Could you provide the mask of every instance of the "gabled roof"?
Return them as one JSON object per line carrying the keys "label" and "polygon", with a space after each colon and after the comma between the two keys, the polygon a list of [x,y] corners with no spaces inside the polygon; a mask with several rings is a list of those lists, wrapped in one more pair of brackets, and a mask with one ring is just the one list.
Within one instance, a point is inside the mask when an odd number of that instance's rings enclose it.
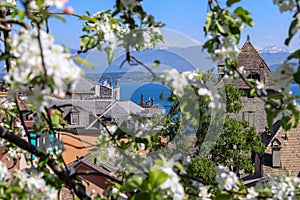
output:
{"label": "gabled roof", "polygon": [[95,92],[95,83],[94,83],[90,80],[87,78],[83,76],[81,76],[77,79],[76,79],[75,83],[75,87],[74,91],[71,91],[76,94],[77,93],[90,93],[94,94]]}
{"label": "gabled roof", "polygon": [[[263,59],[259,54],[251,43],[252,42],[246,41],[248,42],[245,42],[238,56],[238,67],[243,67],[245,71],[245,76],[246,80],[247,78],[251,73],[256,72],[260,75],[261,73],[262,68],[263,70],[263,80],[266,87],[266,89],[272,89],[275,84],[274,83],[271,77],[271,71],[269,67]],[[228,80],[223,77],[216,86],[226,85],[230,85],[229,84],[239,88],[243,88],[246,89],[250,87],[244,82],[242,78],[239,78],[233,81],[233,82]]]}
{"label": "gabled roof", "polygon": [[254,59],[258,58],[262,65],[268,69],[268,71],[272,71],[271,70],[268,66],[264,60],[257,51],[254,47],[250,41],[246,41],[248,42],[245,42],[238,56],[239,67],[240,66],[249,67],[249,65],[246,65],[243,63],[245,59],[253,61],[253,59]]}

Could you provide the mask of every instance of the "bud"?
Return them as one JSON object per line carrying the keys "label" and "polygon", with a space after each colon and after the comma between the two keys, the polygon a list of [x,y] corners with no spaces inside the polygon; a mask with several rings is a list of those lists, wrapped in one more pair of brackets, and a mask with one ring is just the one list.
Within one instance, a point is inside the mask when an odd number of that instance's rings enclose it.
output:
{"label": "bud", "polygon": [[67,14],[73,14],[74,12],[74,11],[73,7],[69,6],[68,6],[64,9],[64,13]]}

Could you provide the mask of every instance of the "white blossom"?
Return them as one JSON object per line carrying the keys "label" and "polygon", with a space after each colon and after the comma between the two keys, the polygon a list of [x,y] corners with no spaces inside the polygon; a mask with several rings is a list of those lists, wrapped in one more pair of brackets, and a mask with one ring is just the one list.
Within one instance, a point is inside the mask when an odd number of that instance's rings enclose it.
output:
{"label": "white blossom", "polygon": [[207,88],[199,88],[198,93],[200,96],[203,96],[208,94],[209,92]]}
{"label": "white blossom", "polygon": [[[63,9],[65,6],[65,4],[69,1],[67,0],[44,0],[43,5],[42,3],[42,7],[55,7],[59,9]],[[34,10],[38,9],[38,8],[36,0],[31,0],[29,3],[29,8],[34,9]]]}
{"label": "white blossom", "polygon": [[232,55],[238,55],[239,51],[237,45],[233,45],[233,43],[229,38],[225,37],[224,36],[218,46],[214,51],[214,53],[211,57],[213,61],[221,60],[225,60],[227,58],[231,58]]}
{"label": "white blossom", "polygon": [[272,78],[276,84],[275,87],[278,91],[282,91],[284,94],[288,95],[290,91],[290,82],[293,80],[294,70],[295,72],[294,67],[295,64],[287,62],[285,62],[279,66],[276,70],[276,71],[272,73]]}
{"label": "white blossom", "polygon": [[271,192],[273,196],[273,199],[280,199],[294,198],[295,196],[295,183],[298,187],[298,184],[299,182],[297,180],[295,181],[289,177],[287,177],[283,175],[271,175],[271,174],[267,176],[270,178],[271,188]]}
{"label": "white blossom", "polygon": [[217,169],[218,173],[215,178],[216,182],[217,180],[218,186],[221,190],[226,189],[224,190],[230,191],[237,186],[238,180],[239,180],[237,176],[234,172],[230,171],[229,171],[228,167],[218,166]]}
{"label": "white blossom", "polygon": [[59,9],[63,9],[68,0],[45,0],[44,4],[46,5],[44,6],[51,6],[55,7]]}
{"label": "white blossom", "polygon": [[206,187],[202,184],[200,184],[199,187],[199,192],[198,196],[203,200],[209,200],[213,198],[211,198],[211,194],[208,190],[207,187]]}
{"label": "white blossom", "polygon": [[17,5],[16,0],[6,0],[7,3],[9,3],[13,5]]}
{"label": "white blossom", "polygon": [[[29,86],[34,88],[29,93],[29,101],[34,105],[38,111],[42,111],[44,107],[48,105],[45,99],[45,96],[52,96],[63,90],[65,86],[72,87],[74,80],[78,78],[81,71],[69,57],[70,55],[63,52],[63,47],[59,45],[54,44],[54,40],[53,36],[43,31],[38,32],[36,29],[29,30],[21,29],[17,35],[13,35],[11,39],[11,52],[15,59],[16,64],[12,66],[8,74],[3,78],[12,85],[10,93],[14,94],[19,90],[25,86]],[[41,49],[39,44],[38,35],[40,35],[40,39],[44,60],[42,63],[42,58]]]}
{"label": "white blossom", "polygon": [[135,7],[140,4],[140,2],[135,0],[121,0],[121,3],[128,9],[132,11],[134,7]]}
{"label": "white blossom", "polygon": [[45,173],[41,172],[40,172],[33,168],[28,168],[21,171],[16,171],[15,176],[19,179],[18,183],[21,188],[22,188],[28,193],[29,197],[34,197],[34,199],[53,200],[57,199],[57,191],[52,187],[46,184],[46,183],[43,177]]}
{"label": "white blossom", "polygon": [[[7,152],[10,157],[12,158],[19,159],[21,157],[22,151],[19,147],[13,148],[14,147],[9,147],[9,148],[8,152]],[[7,159],[10,159],[8,156]]]}
{"label": "white blossom", "polygon": [[174,94],[180,96],[178,97],[182,97],[184,93],[184,88],[189,85],[187,79],[175,69],[169,69],[164,71],[164,75],[161,76],[166,82],[168,86],[172,89]]}
{"label": "white blossom", "polygon": [[292,11],[294,9],[295,5],[295,4],[294,0],[273,0],[273,4],[278,5],[281,13],[284,12],[288,11]]}
{"label": "white blossom", "polygon": [[10,174],[7,167],[0,161],[0,182],[7,182],[5,181],[9,180],[10,176]]}
{"label": "white blossom", "polygon": [[173,200],[182,200],[185,194],[183,186],[181,185],[179,176],[174,172],[173,168],[174,164],[174,160],[172,159],[171,159],[168,161],[162,157],[163,163],[162,165],[154,165],[153,170],[155,170],[157,169],[162,171],[168,175],[168,176],[167,180],[160,185],[160,188],[163,189],[170,189],[173,194]]}
{"label": "white blossom", "polygon": [[253,187],[249,187],[251,188],[247,188],[247,192],[246,199],[252,199],[250,200],[256,199],[257,196],[258,198],[259,193],[255,191],[255,188]]}
{"label": "white blossom", "polygon": [[267,95],[267,93],[265,85],[263,82],[259,82],[257,79],[255,83],[258,95],[265,94],[263,95]]}

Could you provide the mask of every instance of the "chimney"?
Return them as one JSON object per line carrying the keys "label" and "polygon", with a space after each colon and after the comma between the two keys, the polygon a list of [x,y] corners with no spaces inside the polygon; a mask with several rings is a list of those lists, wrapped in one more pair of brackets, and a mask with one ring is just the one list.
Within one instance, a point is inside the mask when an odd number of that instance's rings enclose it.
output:
{"label": "chimney", "polygon": [[100,95],[100,84],[96,84],[95,87],[95,96],[99,97]]}
{"label": "chimney", "polygon": [[151,107],[152,107],[156,104],[154,102],[154,98],[151,98]]}
{"label": "chimney", "polygon": [[141,96],[140,106],[142,107],[146,106],[144,104],[144,95],[142,93]]}
{"label": "chimney", "polygon": [[260,81],[264,81],[262,82],[265,83],[265,77],[264,70],[264,66],[260,66]]}
{"label": "chimney", "polygon": [[219,61],[218,64],[218,80],[222,79],[225,74],[225,65],[224,61]]}

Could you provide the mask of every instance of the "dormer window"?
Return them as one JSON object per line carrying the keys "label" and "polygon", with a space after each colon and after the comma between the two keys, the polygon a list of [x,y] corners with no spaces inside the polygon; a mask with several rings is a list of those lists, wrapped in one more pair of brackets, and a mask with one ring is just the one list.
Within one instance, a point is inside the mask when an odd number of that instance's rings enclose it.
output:
{"label": "dormer window", "polygon": [[257,72],[251,71],[249,75],[248,74],[247,79],[251,79],[260,81],[260,77],[261,78],[259,74]]}
{"label": "dormer window", "polygon": [[266,82],[265,81],[264,68],[264,66],[260,66],[260,81]]}
{"label": "dormer window", "polygon": [[78,125],[79,123],[79,111],[76,109],[72,109],[70,112],[70,124],[73,125]]}
{"label": "dormer window", "polygon": [[281,142],[276,138],[275,138],[272,143],[272,164],[273,168],[280,168],[281,166]]}
{"label": "dormer window", "polygon": [[249,122],[249,125],[250,127],[255,126],[255,112],[251,111],[247,111],[243,112],[243,120],[245,120]]}

